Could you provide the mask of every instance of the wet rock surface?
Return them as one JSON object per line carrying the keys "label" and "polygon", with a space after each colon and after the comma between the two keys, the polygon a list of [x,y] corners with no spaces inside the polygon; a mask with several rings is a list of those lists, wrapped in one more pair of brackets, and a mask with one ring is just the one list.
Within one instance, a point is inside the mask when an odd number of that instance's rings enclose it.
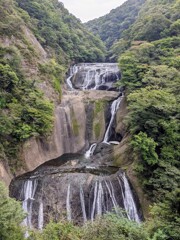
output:
{"label": "wet rock surface", "polygon": [[[38,228],[38,213],[40,208],[40,204],[43,203],[43,220],[45,224],[52,219],[57,220],[65,218],[77,224],[81,224],[87,220],[93,220],[97,216],[110,211],[114,211],[119,214],[123,214],[123,212],[119,211],[119,208],[125,208],[125,200],[124,200],[127,189],[123,178],[125,177],[124,173],[117,167],[97,164],[95,158],[87,160],[84,156],[67,154],[61,157],[62,158],[52,160],[38,168],[32,172],[19,177],[12,182],[10,188],[11,192],[11,196],[24,202],[26,199],[27,183],[31,185],[31,194],[33,194],[32,198],[27,199],[27,203],[31,209],[31,225]],[[138,211],[133,213],[134,220],[140,221],[140,210],[139,207],[132,211]],[[136,196],[131,192],[133,200]],[[97,163],[101,163],[100,159]]]}

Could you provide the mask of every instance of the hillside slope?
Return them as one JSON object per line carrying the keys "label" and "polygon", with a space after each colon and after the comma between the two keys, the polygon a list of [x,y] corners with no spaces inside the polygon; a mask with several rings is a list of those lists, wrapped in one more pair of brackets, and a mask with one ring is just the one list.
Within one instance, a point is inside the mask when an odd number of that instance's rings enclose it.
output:
{"label": "hillside slope", "polygon": [[118,40],[122,37],[124,31],[128,29],[135,21],[141,8],[145,1],[146,0],[128,0],[121,6],[115,9],[111,10],[109,14],[106,15],[96,19],[90,21],[85,24],[86,27],[95,34],[99,36],[105,43],[108,48],[110,48],[113,43]]}
{"label": "hillside slope", "polygon": [[137,41],[149,41],[149,42],[157,40],[168,37],[178,36],[180,32],[180,3],[178,0],[168,1],[169,0],[161,1],[147,0],[145,4],[141,8],[138,15],[136,20],[133,24],[129,26],[128,30],[124,32],[123,36],[117,42],[113,44],[110,50],[109,54],[111,61],[117,61],[118,56],[121,54],[131,46],[141,44]]}
{"label": "hillside slope", "polygon": [[127,122],[128,128],[131,134],[131,139],[129,143],[129,147],[134,158],[134,168],[143,186],[144,190],[154,204],[151,213],[150,224],[151,234],[157,234],[162,239],[179,239],[179,216],[180,212],[179,203],[180,192],[179,185],[180,169],[179,140],[179,129],[180,125],[179,116],[180,104],[179,100],[180,82],[180,60],[179,56],[180,48],[180,25],[179,16],[180,0],[164,1],[160,1],[148,0],[143,6],[135,23],[129,29],[124,37],[117,44],[118,48],[114,49],[114,54],[120,54],[119,61],[119,65],[122,71],[122,78],[120,84],[125,86],[129,112],[127,116]]}

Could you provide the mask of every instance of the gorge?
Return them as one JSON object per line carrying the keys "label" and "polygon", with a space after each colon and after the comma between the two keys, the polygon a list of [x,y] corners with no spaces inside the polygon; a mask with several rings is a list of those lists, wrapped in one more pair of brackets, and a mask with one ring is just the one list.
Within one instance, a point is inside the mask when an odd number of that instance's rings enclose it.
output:
{"label": "gorge", "polygon": [[180,204],[179,125],[180,60],[179,56],[180,42],[180,0],[128,0],[105,16],[92,20],[84,24],[69,12],[60,0],[0,0],[0,168],[0,239],[5,240],[134,240],[179,240]]}
{"label": "gorge", "polygon": [[[120,77],[120,73],[117,64],[100,63],[88,64],[84,63],[71,67],[69,75],[67,79],[67,90],[65,96],[69,101],[63,102],[58,106],[61,110],[58,124],[64,127],[57,130],[55,134],[59,137],[57,141],[60,141],[63,148],[61,149],[62,155],[55,159],[50,159],[31,172],[19,176],[12,181],[10,187],[10,195],[21,201],[23,208],[28,214],[23,224],[30,228],[34,227],[40,229],[52,219],[58,221],[64,218],[77,224],[81,224],[89,220],[93,221],[96,217],[108,212],[112,211],[121,216],[127,216],[129,220],[132,220],[140,223],[143,217],[137,196],[129,182],[124,171],[114,165],[113,162],[114,147],[119,145],[124,136],[122,130],[116,133],[116,121],[118,117],[116,115],[124,98],[123,89],[119,89],[116,84]],[[81,100],[81,104],[78,109],[78,113],[74,108],[70,109],[74,103],[74,95]],[[47,151],[51,151],[49,146],[46,145]],[[65,112],[65,117],[61,114]],[[82,145],[79,144],[81,138]],[[78,122],[80,118],[82,123]],[[99,126],[97,130],[95,126]]]}

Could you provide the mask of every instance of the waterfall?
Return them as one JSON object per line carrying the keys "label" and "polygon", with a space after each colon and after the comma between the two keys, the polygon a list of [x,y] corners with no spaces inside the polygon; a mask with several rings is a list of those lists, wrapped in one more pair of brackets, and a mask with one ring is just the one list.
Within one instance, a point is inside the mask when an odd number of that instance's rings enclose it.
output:
{"label": "waterfall", "polygon": [[114,195],[114,189],[111,182],[110,181],[110,186],[109,186],[107,181],[105,181],[106,186],[108,190],[111,200],[112,201],[114,210],[115,210],[116,214],[118,213],[118,205]]}
{"label": "waterfall", "polygon": [[38,221],[38,229],[41,230],[43,229],[44,221],[43,208],[43,204],[42,199],[39,205]]}
{"label": "waterfall", "polygon": [[85,79],[83,85],[83,90],[89,89],[88,88],[88,87],[90,84],[93,78],[93,74],[90,74],[91,72],[94,73],[95,70],[93,68],[92,70],[88,70],[86,74]]}
{"label": "waterfall", "polygon": [[125,173],[123,173],[122,178],[124,185],[124,205],[127,215],[130,220],[133,220],[139,223],[141,222],[141,221],[138,214],[135,202],[133,196],[129,183],[125,175]]}
{"label": "waterfall", "polygon": [[67,220],[70,221],[72,220],[71,213],[71,209],[70,196],[71,186],[69,183],[67,191],[66,205],[67,215]]}
{"label": "waterfall", "polygon": [[71,81],[72,77],[77,73],[79,69],[78,66],[75,65],[71,67],[70,70],[70,75],[67,79],[66,81],[68,86],[70,89],[71,90],[73,90],[74,89]]}
{"label": "waterfall", "polygon": [[91,157],[93,154],[96,148],[97,144],[98,143],[93,143],[95,144],[92,144],[88,150],[87,150],[85,154],[85,158],[87,158],[87,159]]}
{"label": "waterfall", "polygon": [[96,70],[95,79],[95,85],[94,90],[98,89],[98,87],[100,84],[100,76],[101,76],[99,72],[97,71]]}
{"label": "waterfall", "polygon": [[[112,154],[113,148],[109,148],[108,145],[95,143],[91,144],[83,156],[81,154],[81,149],[76,153],[76,147],[72,147],[74,154],[70,153],[70,149],[66,147],[66,140],[61,144],[65,150],[63,155],[44,164],[32,172],[25,175],[25,180],[29,175],[29,180],[24,181],[22,176],[13,180],[18,182],[12,185],[12,193],[18,200],[23,199],[23,209],[28,214],[22,223],[29,228],[36,226],[39,230],[43,229],[44,225],[48,222],[49,216],[58,221],[60,213],[66,212],[67,220],[74,223],[84,223],[89,220],[93,222],[95,218],[112,211],[121,217],[125,216],[129,219],[139,223],[141,220],[138,214],[138,209],[129,183],[125,173],[120,172],[119,168],[113,167],[110,161]],[[94,64],[86,63],[72,66],[70,69],[70,74],[66,81],[69,90],[79,89],[84,90],[89,89],[100,90],[110,90],[114,91],[114,84],[118,78],[119,71],[117,64]],[[111,103],[110,110],[110,118],[104,134],[103,143],[110,144],[120,144],[116,141],[110,141],[113,130],[116,114],[123,98],[123,94],[118,97],[118,92],[103,92],[95,91],[93,94],[85,91],[79,94],[67,92],[67,98],[59,107],[65,109],[66,104],[76,104],[76,95],[83,99],[84,113],[86,118],[82,116],[87,122],[88,132],[84,131],[83,137],[89,141],[95,136],[89,131],[93,130],[93,123],[89,122],[94,119],[92,101],[106,100],[107,93],[107,99],[113,99],[116,95],[116,99]],[[67,141],[71,142],[71,130],[69,124],[67,128],[67,137],[63,131],[59,132]],[[23,180],[22,193],[19,193],[19,187]],[[70,111],[66,111],[66,121],[70,116]],[[72,141],[77,141],[77,139],[72,139]],[[119,210],[123,207],[124,211]],[[48,150],[52,151],[50,146]],[[28,231],[25,236],[28,237]],[[92,157],[96,152],[96,156]]]}
{"label": "waterfall", "polygon": [[[123,212],[118,209],[124,207],[128,218],[130,220],[136,221],[137,223],[141,222],[137,209],[135,201],[134,201],[132,192],[127,179],[125,175],[125,173],[124,174],[120,175],[120,179],[118,176],[116,182],[112,182],[111,180],[96,181],[94,184],[93,192],[93,198],[88,201],[91,201],[89,208],[90,212],[90,217],[91,221],[94,221],[95,217],[103,215],[103,214],[113,210],[121,217],[123,217]],[[120,191],[114,188],[114,183],[115,185],[117,181],[117,183],[119,182],[120,187]],[[124,206],[120,205],[122,204],[118,202],[118,200],[121,195],[122,197]],[[122,186],[123,183],[124,189]]]}
{"label": "waterfall", "polygon": [[103,212],[103,191],[102,184],[103,183],[99,182],[99,185],[97,197],[97,215],[101,216]]}
{"label": "waterfall", "polygon": [[[66,81],[68,86],[70,90],[74,89],[73,85],[74,83],[77,90],[78,88],[84,90],[91,89],[98,90],[100,86],[104,86],[107,90],[111,87],[112,87],[114,82],[116,82],[119,78],[118,76],[119,72],[118,65],[109,63],[104,64],[100,63],[93,64],[89,63],[84,63],[86,64],[81,64],[75,65],[70,68],[70,74]],[[83,80],[81,85],[76,86],[75,81],[72,85],[71,81],[73,77],[78,71],[81,76]],[[106,77],[109,77],[108,73],[112,75],[112,80],[111,78],[106,81]]]}
{"label": "waterfall", "polygon": [[85,223],[87,221],[87,217],[86,212],[85,205],[84,192],[82,186],[80,188],[80,196],[81,206],[83,215],[83,219]]}
{"label": "waterfall", "polygon": [[96,202],[97,194],[98,184],[96,181],[94,189],[94,198],[91,212],[91,221],[94,221],[95,214]]}
{"label": "waterfall", "polygon": [[123,95],[118,98],[119,99],[114,100],[111,106],[111,118],[107,129],[104,137],[103,143],[108,143],[110,132],[115,116],[118,109],[123,98]]}
{"label": "waterfall", "polygon": [[36,191],[37,185],[37,180],[26,180],[23,187],[23,197],[24,199],[22,204],[23,210],[27,213],[27,217],[23,220],[23,225],[28,227],[31,228],[32,228],[32,209],[33,205],[34,197]]}

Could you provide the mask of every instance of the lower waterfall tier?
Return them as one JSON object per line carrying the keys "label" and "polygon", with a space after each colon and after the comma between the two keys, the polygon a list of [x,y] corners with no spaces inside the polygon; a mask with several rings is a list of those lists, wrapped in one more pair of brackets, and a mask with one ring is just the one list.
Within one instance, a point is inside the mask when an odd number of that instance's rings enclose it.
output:
{"label": "lower waterfall tier", "polygon": [[114,212],[117,214],[126,216],[131,220],[138,222],[141,222],[141,212],[135,195],[126,177],[125,173],[117,168],[109,166],[97,166],[90,164],[83,165],[77,164],[76,160],[71,159],[71,160],[59,166],[47,165],[43,165],[33,172],[15,179],[10,185],[11,195],[22,201],[24,210],[29,214],[24,221],[26,226],[42,229],[43,225],[53,219],[57,221],[61,219],[66,219],[75,223],[76,224],[81,224],[89,220],[93,221],[96,217],[108,212]]}

